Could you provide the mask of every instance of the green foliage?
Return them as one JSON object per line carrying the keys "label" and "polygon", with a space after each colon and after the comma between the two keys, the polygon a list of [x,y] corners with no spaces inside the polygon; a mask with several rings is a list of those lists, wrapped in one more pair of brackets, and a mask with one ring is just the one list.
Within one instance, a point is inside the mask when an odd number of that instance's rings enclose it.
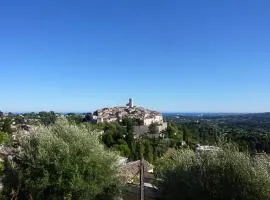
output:
{"label": "green foliage", "polygon": [[1,110],[0,113],[0,121],[4,116],[4,114]]}
{"label": "green foliage", "polygon": [[4,174],[4,159],[3,161],[0,157],[0,176],[3,176]]}
{"label": "green foliage", "polygon": [[158,134],[159,132],[158,128],[158,124],[154,123],[153,123],[149,125],[148,129],[149,133],[155,135],[153,134]]}
{"label": "green foliage", "polygon": [[145,152],[145,147],[143,142],[139,141],[137,143],[138,155],[137,153],[138,159],[142,158]]}
{"label": "green foliage", "polygon": [[[127,119],[122,120],[122,123],[115,122],[113,123],[108,123],[104,124],[104,133],[102,136],[102,140],[105,145],[109,148],[115,149],[119,151],[121,155],[129,158],[129,160],[138,160],[143,156],[147,161],[151,163],[155,161],[158,156],[162,156],[168,149],[173,140],[178,145],[182,140],[182,132],[176,125],[177,133],[170,139],[166,138],[165,140],[161,139],[151,139],[146,137],[144,138],[134,139],[133,132],[133,125],[138,123],[132,119]],[[157,132],[156,124],[152,124],[150,128]]]}
{"label": "green foliage", "polygon": [[[8,158],[5,158],[3,163],[2,163],[4,168],[3,171],[3,176],[2,183],[4,187],[1,193],[0,199],[7,200],[9,200],[13,198],[14,197],[18,197],[18,195],[17,194],[15,195],[14,192],[15,190],[17,192],[19,180],[19,175],[17,171],[17,170],[14,169],[14,167],[13,163],[9,162]],[[26,198],[20,198],[23,200],[28,199]],[[13,191],[13,193],[10,192]],[[21,194],[20,197],[22,196]]]}
{"label": "green foliage", "polygon": [[[20,145],[22,150],[17,156],[17,160],[15,169],[20,176],[19,195],[22,195],[26,193],[36,199],[83,199],[111,199],[120,192],[120,182],[118,178],[118,169],[116,165],[117,161],[116,154],[107,150],[100,144],[99,139],[96,133],[82,126],[71,125],[64,121],[58,121],[55,125],[47,127],[39,127],[28,134],[30,135],[20,138]],[[107,193],[114,190],[113,195]]]}
{"label": "green foliage", "polygon": [[114,139],[113,138],[113,134],[111,133],[107,133],[103,135],[102,140],[107,147],[111,147],[116,143]]}
{"label": "green foliage", "polygon": [[55,123],[56,119],[57,118],[55,113],[53,111],[47,112],[41,111],[43,112],[39,112],[39,114],[38,114],[40,118],[41,123],[46,126],[50,125]]}
{"label": "green foliage", "polygon": [[7,133],[11,135],[12,133],[11,125],[12,121],[11,118],[6,118],[4,121],[2,128],[2,132],[3,132]]}
{"label": "green foliage", "polygon": [[70,122],[69,123],[79,124],[83,122],[84,116],[73,113],[69,113],[66,115],[66,119]]}
{"label": "green foliage", "polygon": [[27,119],[34,119],[38,116],[37,115],[35,112],[32,112],[28,113],[23,113],[23,117]]}
{"label": "green foliage", "polygon": [[237,148],[233,148],[229,147],[224,147],[223,150],[215,154],[198,154],[189,149],[182,149],[168,157],[159,160],[156,168],[155,174],[158,179],[158,185],[162,190],[165,199],[198,200],[236,200],[270,200],[270,170],[269,163],[270,157],[266,155],[262,157],[251,157],[248,153],[239,152]]}
{"label": "green foliage", "polygon": [[1,132],[0,130],[0,144],[9,145],[11,142],[11,137],[8,133],[4,132]]}
{"label": "green foliage", "polygon": [[169,123],[167,128],[164,132],[166,138],[169,138],[170,144],[168,145],[172,148],[180,148],[182,145],[184,128],[182,127],[184,126],[178,125],[175,123],[171,122]]}
{"label": "green foliage", "polygon": [[161,139],[157,144],[155,149],[158,156],[159,157],[161,157],[168,149],[170,145],[170,140],[166,139]]}
{"label": "green foliage", "polygon": [[230,115],[226,114],[204,115],[200,116],[196,115],[190,116],[166,116],[167,120],[178,124],[189,129],[191,134],[191,143],[187,143],[191,146],[195,143],[214,145],[217,143],[217,138],[224,134],[228,139],[237,143],[242,151],[249,150],[251,153],[262,152],[270,153],[270,113],[257,113],[255,114],[238,114]]}
{"label": "green foliage", "polygon": [[183,140],[188,143],[191,141],[191,136],[192,134],[190,130],[186,127],[184,127],[183,130]]}
{"label": "green foliage", "polygon": [[147,141],[149,140],[145,141],[144,145],[145,147],[145,155],[144,157],[148,162],[152,163],[154,159],[153,151],[153,147],[149,141]]}
{"label": "green foliage", "polygon": [[118,152],[119,150],[120,155],[128,158],[129,157],[130,157],[131,152],[127,144],[117,144],[119,145],[115,145],[114,147]]}
{"label": "green foliage", "polygon": [[178,130],[177,126],[173,123],[169,123],[166,131],[168,137],[171,138],[175,137],[177,135],[178,131]]}

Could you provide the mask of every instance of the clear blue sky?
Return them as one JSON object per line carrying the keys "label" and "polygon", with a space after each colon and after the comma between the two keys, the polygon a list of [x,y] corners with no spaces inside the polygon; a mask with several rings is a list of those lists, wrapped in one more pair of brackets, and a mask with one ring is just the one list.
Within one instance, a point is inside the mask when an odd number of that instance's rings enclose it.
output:
{"label": "clear blue sky", "polygon": [[0,110],[7,111],[37,111],[44,110],[67,111],[91,111],[104,106],[124,105],[129,97],[133,97],[137,104],[160,111],[205,112],[259,112],[270,111],[270,0],[214,0],[208,1],[196,0],[167,0],[107,0],[85,1],[79,0],[1,0],[0,5],[0,65],[1,81]]}

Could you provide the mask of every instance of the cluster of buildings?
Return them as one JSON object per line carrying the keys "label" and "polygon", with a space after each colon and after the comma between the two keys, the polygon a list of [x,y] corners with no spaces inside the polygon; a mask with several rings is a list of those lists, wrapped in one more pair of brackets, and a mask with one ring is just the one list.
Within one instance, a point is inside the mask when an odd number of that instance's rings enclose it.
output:
{"label": "cluster of buildings", "polygon": [[155,123],[159,124],[163,123],[163,116],[158,112],[143,108],[144,107],[138,107],[134,106],[133,102],[134,101],[130,98],[128,103],[126,107],[124,106],[114,107],[110,108],[106,108],[100,109],[94,112],[92,116],[93,121],[97,123],[107,122],[122,121],[122,119],[127,118],[132,118],[141,121],[141,124],[149,126],[150,124]]}
{"label": "cluster of buildings", "polygon": [[151,124],[156,124],[159,132],[164,131],[167,127],[167,123],[163,121],[163,117],[161,113],[140,107],[134,106],[134,104],[132,98],[130,98],[128,103],[124,106],[120,106],[116,107],[99,109],[100,110],[95,111],[91,117],[91,120],[96,123],[102,123],[106,122],[108,123],[117,121],[121,122],[124,118],[128,118],[135,119],[140,122],[140,125],[135,127],[135,135],[141,135],[141,132],[145,132]]}

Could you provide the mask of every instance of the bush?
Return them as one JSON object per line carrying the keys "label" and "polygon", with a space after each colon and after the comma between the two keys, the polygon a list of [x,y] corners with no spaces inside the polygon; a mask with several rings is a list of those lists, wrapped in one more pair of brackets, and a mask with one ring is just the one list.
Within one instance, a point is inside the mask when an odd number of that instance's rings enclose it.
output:
{"label": "bush", "polygon": [[12,138],[8,133],[4,132],[1,132],[0,130],[0,144],[3,145],[10,145],[12,140]]}
{"label": "bush", "polygon": [[35,199],[108,199],[112,199],[120,193],[120,186],[116,155],[112,152],[105,150],[98,140],[98,135],[86,128],[74,125],[70,125],[66,122],[57,122],[55,125],[46,127],[41,126],[29,133],[29,135],[21,137],[19,141],[21,151],[16,155],[15,169],[18,175],[18,185],[13,187],[18,189],[17,198],[21,200],[25,196]]}
{"label": "bush", "polygon": [[270,200],[270,177],[269,156],[252,157],[246,153],[240,152],[235,148],[223,148],[223,150],[215,154],[198,154],[191,150],[187,149],[183,149],[175,153],[168,157],[159,160],[155,173],[158,180],[158,185],[162,191],[165,199],[198,200],[259,200]]}

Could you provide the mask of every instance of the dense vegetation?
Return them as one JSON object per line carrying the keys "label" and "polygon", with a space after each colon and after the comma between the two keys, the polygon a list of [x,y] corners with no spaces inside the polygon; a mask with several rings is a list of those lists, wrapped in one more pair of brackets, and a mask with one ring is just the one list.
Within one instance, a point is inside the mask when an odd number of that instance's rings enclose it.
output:
{"label": "dense vegetation", "polygon": [[[109,148],[115,149],[119,151],[121,155],[126,157],[132,160],[138,160],[141,155],[148,161],[151,163],[161,156],[170,148],[176,147],[180,147],[182,144],[183,137],[187,140],[191,141],[189,133],[186,129],[179,125],[174,124],[170,124],[167,130],[163,132],[165,138],[150,138],[145,136],[135,139],[133,135],[133,126],[137,125],[135,120],[129,119],[124,119],[121,123],[117,122],[111,123],[99,124],[98,126],[100,130],[104,131],[102,138],[103,143]],[[148,134],[156,134],[156,128],[154,124],[153,126],[149,126]]]}
{"label": "dense vegetation", "polygon": [[[260,152],[265,152],[270,153],[270,113],[252,114],[228,114],[180,115],[168,114],[164,117],[169,121],[168,128],[164,133],[164,138],[160,138],[152,139],[144,137],[139,140],[133,138],[133,126],[142,124],[140,121],[125,119],[120,123],[102,124],[95,125],[89,122],[89,114],[83,115],[81,114],[69,113],[65,115],[69,122],[73,124],[86,124],[94,129],[98,129],[104,133],[102,140],[107,147],[119,150],[122,156],[126,156],[132,160],[138,159],[140,154],[145,154],[145,157],[151,162],[168,150],[168,148],[180,148],[184,142],[189,146],[194,148],[196,144],[204,144],[215,145],[217,137],[224,135],[232,141],[236,142],[239,146],[241,150],[248,150],[253,153]],[[12,119],[18,124],[20,124],[26,120],[27,124],[34,125],[42,124],[47,126],[56,122],[57,114],[51,111],[52,112],[26,113],[19,115],[9,113],[7,118],[1,121],[0,122],[0,127],[2,131],[11,135],[12,131],[11,126]],[[155,127],[149,126],[149,133],[156,133]]]}
{"label": "dense vegetation", "polygon": [[211,154],[205,154],[207,153],[198,154],[189,149],[182,149],[160,160],[157,165],[155,170],[159,188],[161,189],[163,195],[163,199],[186,200],[236,200],[269,200],[270,198],[270,164],[269,166],[270,157],[266,155],[251,157],[249,153],[239,152],[237,148],[225,147],[223,146],[221,151]]}
{"label": "dense vegetation", "polygon": [[119,177],[117,163],[117,155],[105,149],[100,143],[96,133],[86,127],[70,125],[63,121],[58,121],[55,125],[47,127],[40,126],[32,130],[27,134],[22,135],[19,141],[20,150],[15,155],[13,162],[6,162],[6,170],[5,168],[3,199],[51,199],[83,199],[111,199],[120,194],[121,184]]}
{"label": "dense vegetation", "polygon": [[216,145],[216,138],[221,135],[225,136],[232,141],[237,143],[241,150],[247,150],[251,152],[251,153],[264,152],[270,153],[270,113],[261,113],[259,114],[236,114],[232,115],[224,114],[202,115],[191,115],[187,116],[179,115],[172,114],[166,115],[166,119],[171,122],[183,125],[189,129],[192,136],[197,143],[205,144],[209,144]]}
{"label": "dense vegetation", "polygon": [[[10,113],[5,118],[0,112],[0,144],[21,146],[23,153],[17,154],[12,162],[0,162],[0,175],[4,176],[4,183],[3,199],[9,199],[13,197],[19,199],[73,199],[111,199],[121,193],[121,185],[117,176],[117,167],[111,168],[106,166],[115,166],[116,161],[115,152],[119,152],[121,156],[127,157],[130,161],[137,160],[142,156],[148,161],[156,165],[156,174],[159,181],[158,185],[162,190],[165,199],[211,199],[215,200],[224,199],[269,199],[270,182],[269,165],[270,158],[265,154],[257,154],[263,152],[270,153],[270,113],[256,114],[230,115],[225,114],[207,115],[167,115],[168,128],[161,133],[162,137],[147,137],[153,135],[157,135],[157,129],[156,124],[149,125],[148,134],[134,139],[134,126],[141,125],[140,121],[126,118],[119,122],[92,124],[88,113],[84,115],[71,113],[63,115],[52,112],[40,112],[17,115]],[[196,154],[194,150],[197,144],[214,145],[220,145],[220,138],[235,144],[234,148],[225,145],[218,154]],[[13,124],[17,124],[18,130],[31,130],[27,137],[21,137],[17,144],[12,141],[11,136],[14,131]],[[37,127],[37,129],[24,129],[28,126]],[[63,118],[67,118],[62,122],[58,121]]]}

